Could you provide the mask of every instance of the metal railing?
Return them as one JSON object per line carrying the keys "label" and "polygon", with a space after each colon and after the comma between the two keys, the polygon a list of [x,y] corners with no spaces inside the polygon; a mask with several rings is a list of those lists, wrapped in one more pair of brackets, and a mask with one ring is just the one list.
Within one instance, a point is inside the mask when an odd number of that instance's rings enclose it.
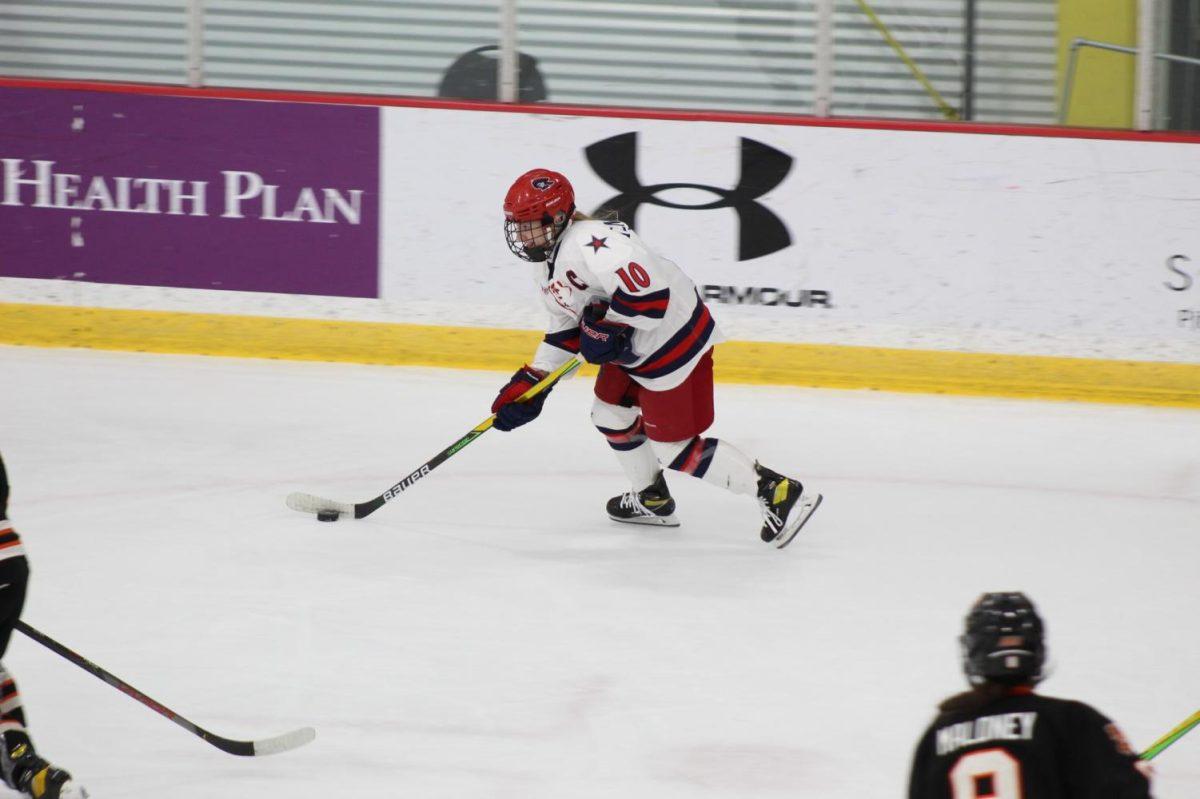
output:
{"label": "metal railing", "polygon": [[[1070,44],[1062,94],[1057,119],[1058,123],[1065,125],[1070,108],[1080,49],[1087,47],[1137,56],[1142,52],[1137,48],[1096,41],[1083,38],[1076,38]],[[1152,57],[1158,60],[1200,66],[1200,59],[1166,53],[1153,53]],[[1149,125],[1140,125],[1144,130]]]}

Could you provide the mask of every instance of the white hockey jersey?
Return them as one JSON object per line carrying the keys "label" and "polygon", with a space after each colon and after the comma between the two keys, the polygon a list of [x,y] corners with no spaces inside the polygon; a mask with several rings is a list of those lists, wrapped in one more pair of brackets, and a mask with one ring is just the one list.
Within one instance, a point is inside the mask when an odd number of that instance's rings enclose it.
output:
{"label": "white hockey jersey", "polygon": [[649,251],[638,235],[622,222],[580,219],[566,228],[546,262],[534,263],[534,276],[552,316],[544,338],[535,354],[532,367],[551,372],[579,350],[579,323],[585,307],[601,300],[609,305],[605,320],[632,326],[632,354],[616,364],[639,383],[652,391],[667,391],[683,382],[709,347],[725,339],[692,282],[674,262]]}

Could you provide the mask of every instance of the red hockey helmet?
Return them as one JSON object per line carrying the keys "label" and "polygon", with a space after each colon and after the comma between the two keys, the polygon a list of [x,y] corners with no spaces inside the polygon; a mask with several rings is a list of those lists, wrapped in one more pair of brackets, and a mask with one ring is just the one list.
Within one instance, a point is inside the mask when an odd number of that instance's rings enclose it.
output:
{"label": "red hockey helmet", "polygon": [[504,223],[506,240],[511,251],[522,259],[530,261],[544,261],[558,236],[570,221],[575,209],[574,191],[566,177],[557,172],[539,168],[530,171],[517,178],[506,194],[503,208],[505,217]]}

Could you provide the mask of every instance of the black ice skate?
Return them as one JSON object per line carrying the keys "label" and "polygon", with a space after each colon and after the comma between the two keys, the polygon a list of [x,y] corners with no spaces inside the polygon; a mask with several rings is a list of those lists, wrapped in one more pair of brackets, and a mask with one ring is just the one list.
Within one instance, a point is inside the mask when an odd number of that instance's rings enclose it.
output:
{"label": "black ice skate", "polygon": [[759,475],[757,496],[763,515],[764,523],[761,529],[761,537],[764,542],[774,543],[777,548],[784,548],[790,543],[822,501],[822,495],[818,493],[805,493],[802,484],[755,463],[755,469]]}
{"label": "black ice skate", "polygon": [[88,795],[87,791],[73,782],[70,774],[63,769],[55,767],[37,755],[27,742],[22,741],[17,743],[7,755],[5,766],[5,776],[10,777],[12,786],[33,799],[87,799]]}
{"label": "black ice skate", "polygon": [[606,507],[609,517],[617,522],[675,527],[679,526],[679,521],[674,515],[676,505],[670,495],[661,470],[652,484],[639,492],[631,491],[609,500]]}

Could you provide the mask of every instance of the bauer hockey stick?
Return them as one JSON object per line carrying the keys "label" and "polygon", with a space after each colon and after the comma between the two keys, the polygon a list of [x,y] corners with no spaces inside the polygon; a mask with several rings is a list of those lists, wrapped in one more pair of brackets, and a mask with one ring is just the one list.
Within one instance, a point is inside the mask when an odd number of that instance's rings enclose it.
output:
{"label": "bauer hockey stick", "polygon": [[1200,710],[1190,716],[1162,737],[1139,755],[1140,759],[1148,761],[1155,757],[1198,725],[1200,725]]}
{"label": "bauer hockey stick", "polygon": [[315,730],[310,727],[301,728],[275,737],[254,741],[233,740],[216,735],[202,728],[151,698],[119,678],[53,639],[22,621],[17,620],[15,628],[30,638],[165,717],[217,748],[232,755],[245,756],[261,756],[283,752],[300,747],[315,739]]}
{"label": "bauer hockey stick", "polygon": [[[304,513],[315,513],[320,521],[335,521],[344,515],[357,519],[364,518],[395,498],[452,456],[464,448],[492,427],[497,416],[493,414],[470,430],[463,436],[378,496],[364,502],[352,503],[339,502],[300,492],[292,492],[285,500],[289,508]],[[553,371],[519,397],[516,402],[524,402],[548,390],[582,364],[580,357],[574,357]]]}

